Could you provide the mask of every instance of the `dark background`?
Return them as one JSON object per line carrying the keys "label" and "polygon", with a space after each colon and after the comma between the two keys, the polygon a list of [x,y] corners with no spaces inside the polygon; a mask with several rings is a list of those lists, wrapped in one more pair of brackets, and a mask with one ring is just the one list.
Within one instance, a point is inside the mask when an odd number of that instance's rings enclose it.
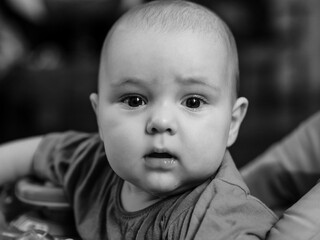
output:
{"label": "dark background", "polygon": [[[0,143],[19,138],[55,131],[62,131],[71,129],[91,132],[97,130],[95,119],[89,100],[89,93],[95,92],[100,49],[107,31],[115,20],[126,10],[140,0],[113,1],[109,0],[43,0],[33,1],[39,5],[24,5],[18,0],[0,0]],[[320,33],[318,25],[320,21],[320,0],[206,0],[197,2],[205,5],[217,12],[229,25],[236,38],[240,57],[241,94],[249,99],[250,104],[248,113],[240,131],[239,138],[231,150],[237,165],[240,167],[260,154],[273,143],[279,140],[310,115],[320,109]]]}

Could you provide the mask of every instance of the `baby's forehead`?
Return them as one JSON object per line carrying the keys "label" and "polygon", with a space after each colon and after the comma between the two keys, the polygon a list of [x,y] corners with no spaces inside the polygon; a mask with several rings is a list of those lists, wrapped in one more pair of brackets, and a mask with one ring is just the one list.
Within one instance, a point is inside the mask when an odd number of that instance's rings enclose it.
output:
{"label": "baby's forehead", "polygon": [[166,31],[161,31],[157,29],[135,29],[130,26],[127,26],[116,29],[105,44],[105,50],[104,55],[108,55],[109,50],[113,49],[117,49],[124,45],[122,44],[128,45],[132,50],[139,42],[143,42],[149,44],[149,46],[154,45],[156,46],[160,43],[162,43],[162,47],[166,48],[169,43],[180,44],[186,41],[195,45],[206,45],[210,48],[214,49],[219,48],[227,54],[231,51],[227,40],[220,35],[215,32],[209,33],[201,33],[190,30],[173,29]]}

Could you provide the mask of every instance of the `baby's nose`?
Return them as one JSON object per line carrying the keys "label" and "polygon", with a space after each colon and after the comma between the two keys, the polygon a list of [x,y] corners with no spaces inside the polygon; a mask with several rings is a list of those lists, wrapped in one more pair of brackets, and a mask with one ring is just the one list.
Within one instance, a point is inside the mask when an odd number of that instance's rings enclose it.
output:
{"label": "baby's nose", "polygon": [[147,123],[146,130],[148,134],[153,134],[164,133],[166,132],[172,135],[176,134],[177,130],[177,125],[173,110],[168,107],[165,107],[165,106],[160,109],[155,110],[151,115],[150,118]]}

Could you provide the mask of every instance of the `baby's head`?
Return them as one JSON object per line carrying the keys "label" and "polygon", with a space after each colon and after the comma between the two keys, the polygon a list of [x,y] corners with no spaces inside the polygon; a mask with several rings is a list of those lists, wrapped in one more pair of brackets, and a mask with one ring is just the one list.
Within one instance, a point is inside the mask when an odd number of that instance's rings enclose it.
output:
{"label": "baby's head", "polygon": [[190,2],[180,1],[158,1],[139,6],[131,10],[116,22],[107,37],[102,51],[99,78],[99,93],[90,95],[91,100],[97,116],[100,135],[104,143],[106,154],[112,168],[125,182],[124,188],[136,193],[159,197],[177,193],[193,187],[204,181],[214,174],[220,165],[227,147],[231,146],[237,138],[238,131],[247,109],[247,99],[237,97],[238,73],[238,58],[234,39],[228,28],[220,18],[208,9]]}

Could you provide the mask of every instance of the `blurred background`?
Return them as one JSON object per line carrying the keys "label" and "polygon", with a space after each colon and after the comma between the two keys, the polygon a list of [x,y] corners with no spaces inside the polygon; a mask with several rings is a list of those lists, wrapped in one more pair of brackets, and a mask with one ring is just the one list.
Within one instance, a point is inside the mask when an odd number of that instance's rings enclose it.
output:
{"label": "blurred background", "polygon": [[[89,94],[95,91],[100,51],[104,37],[112,24],[121,14],[144,0],[1,0],[0,5],[0,143],[19,138],[55,131],[75,130],[92,132],[97,131],[96,120],[89,101]],[[240,131],[239,138],[231,150],[237,165],[241,167],[261,153],[273,143],[279,140],[295,128],[303,120],[320,109],[320,32],[319,28],[320,18],[320,0],[201,0],[195,1],[212,9],[228,23],[235,36],[238,45],[240,64],[241,85],[240,90],[241,94],[249,99],[250,104],[248,113]]]}

